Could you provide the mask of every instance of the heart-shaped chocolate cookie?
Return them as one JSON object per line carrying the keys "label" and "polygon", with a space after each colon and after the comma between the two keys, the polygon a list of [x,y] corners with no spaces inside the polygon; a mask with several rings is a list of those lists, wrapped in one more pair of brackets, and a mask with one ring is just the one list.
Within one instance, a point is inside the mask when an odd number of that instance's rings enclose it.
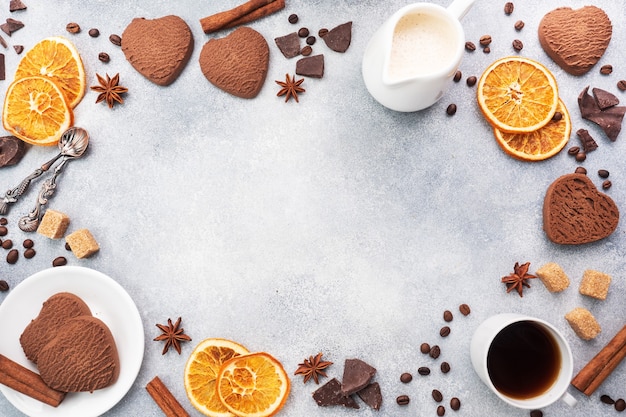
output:
{"label": "heart-shaped chocolate cookie", "polygon": [[550,185],[546,193],[543,208],[543,227],[549,239],[555,243],[571,245],[593,242],[609,236],[615,231],[619,221],[619,210],[614,201],[607,195],[598,191],[594,184],[585,174],[573,174],[562,175]]}
{"label": "heart-shaped chocolate cookie", "polygon": [[60,328],[62,328],[67,320],[80,316],[91,316],[91,311],[81,298],[73,294],[65,292],[61,292],[49,297],[43,304],[38,316],[29,323],[23,332],[20,337],[20,343],[27,358],[35,363],[38,363],[38,356],[40,352],[47,343],[55,337]]}
{"label": "heart-shaped chocolate cookie", "polygon": [[209,40],[204,46],[200,54],[199,62],[202,72],[209,81],[217,87],[233,95],[243,98],[252,98],[256,97],[263,85],[267,74],[269,62],[269,47],[264,37],[256,31],[248,27],[240,27],[230,34],[223,38]]}
{"label": "heart-shaped chocolate cookie", "polygon": [[150,20],[143,18],[134,18],[123,32],[121,46],[126,58],[135,69],[149,80],[161,86],[167,86],[176,80],[183,70],[190,58],[193,51],[193,36],[189,27],[181,17],[170,15]]}
{"label": "heart-shaped chocolate cookie", "polygon": [[89,392],[109,386],[115,382],[119,375],[119,356],[114,339],[108,327],[100,320],[92,316],[79,316],[65,322],[62,328],[58,329],[54,338],[47,343],[39,353],[37,367],[44,382],[53,389],[64,392]]}
{"label": "heart-shaped chocolate cookie", "polygon": [[574,75],[582,75],[589,71],[601,58],[608,46],[612,35],[612,24],[606,13],[600,8],[593,6],[587,6],[574,10],[568,7],[560,7],[546,14],[539,23],[538,34],[540,43],[545,52],[561,67],[567,72]]}

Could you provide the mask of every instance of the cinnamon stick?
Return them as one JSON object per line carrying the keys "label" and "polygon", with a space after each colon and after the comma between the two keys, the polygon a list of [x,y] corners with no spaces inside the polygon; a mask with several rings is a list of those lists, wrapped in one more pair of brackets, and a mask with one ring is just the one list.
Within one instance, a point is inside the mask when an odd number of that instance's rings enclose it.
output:
{"label": "cinnamon stick", "polygon": [[571,382],[573,386],[586,395],[591,395],[621,362],[626,356],[626,326],[624,326],[604,348],[581,369]]}
{"label": "cinnamon stick", "polygon": [[243,25],[267,16],[277,12],[285,8],[285,0],[274,0],[274,1],[247,14],[242,17],[227,24],[221,29],[226,29],[241,25]]}
{"label": "cinnamon stick", "polygon": [[41,379],[40,375],[0,354],[0,383],[1,383],[21,393],[56,408],[62,402],[65,397],[66,393],[55,390],[51,388]]}
{"label": "cinnamon stick", "polygon": [[224,28],[227,24],[244,16],[256,10],[273,2],[275,0],[250,0],[230,10],[222,12],[200,19],[201,26],[203,31],[208,34]]}
{"label": "cinnamon stick", "polygon": [[175,397],[171,393],[167,387],[163,383],[157,375],[147,384],[146,389],[155,402],[161,409],[164,413],[166,417],[189,417],[189,415],[183,408]]}

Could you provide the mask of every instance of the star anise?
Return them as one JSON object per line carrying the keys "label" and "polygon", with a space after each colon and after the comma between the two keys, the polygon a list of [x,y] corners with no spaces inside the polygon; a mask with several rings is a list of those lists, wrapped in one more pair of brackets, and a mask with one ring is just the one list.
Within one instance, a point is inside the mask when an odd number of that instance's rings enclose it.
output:
{"label": "star anise", "polygon": [[173,346],[176,351],[181,355],[181,350],[180,343],[186,341],[191,341],[192,339],[188,336],[184,334],[184,329],[179,327],[181,323],[181,318],[179,317],[173,325],[171,319],[168,318],[168,325],[156,324],[156,325],[163,333],[163,334],[153,339],[155,341],[166,341],[164,348],[162,352],[163,355],[168,352],[169,348]]}
{"label": "star anise", "polygon": [[109,108],[112,108],[116,101],[122,105],[124,101],[121,96],[128,91],[128,89],[119,85],[119,73],[112,78],[106,73],[106,79],[98,74],[96,74],[98,81],[100,85],[89,87],[94,91],[100,93],[97,98],[96,103],[106,101]]}
{"label": "star anise", "polygon": [[538,277],[534,275],[528,274],[528,270],[531,262],[527,262],[520,266],[517,261],[514,266],[514,272],[502,278],[501,282],[507,284],[507,293],[508,293],[515,289],[519,292],[520,297],[523,297],[523,287],[531,288],[527,282],[527,280],[536,278]]}
{"label": "star anise", "polygon": [[286,96],[285,101],[286,103],[292,96],[296,102],[299,102],[298,93],[304,93],[305,89],[299,86],[304,82],[304,78],[296,81],[295,75],[291,78],[289,74],[286,74],[286,82],[278,81],[274,81],[283,88],[277,93],[277,96]]}
{"label": "star anise", "polygon": [[313,378],[316,384],[319,384],[319,375],[326,377],[326,373],[323,370],[333,364],[333,362],[325,361],[321,360],[323,353],[319,353],[314,357],[310,355],[309,359],[304,359],[304,362],[298,365],[298,369],[295,371],[294,376],[299,374],[304,375],[304,383],[306,383],[309,379]]}

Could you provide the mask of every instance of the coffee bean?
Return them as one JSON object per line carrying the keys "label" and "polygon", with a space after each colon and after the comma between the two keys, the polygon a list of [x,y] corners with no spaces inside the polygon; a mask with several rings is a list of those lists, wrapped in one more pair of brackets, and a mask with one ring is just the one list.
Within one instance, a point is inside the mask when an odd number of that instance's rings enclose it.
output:
{"label": "coffee bean", "polygon": [[81,29],[80,30],[80,26],[76,23],[72,22],[66,25],[66,28],[67,32],[74,34],[79,33]]}
{"label": "coffee bean", "polygon": [[71,251],[71,247],[70,247],[69,243],[66,242],[64,246],[67,251]]}
{"label": "coffee bean", "polygon": [[576,155],[580,152],[580,147],[576,146],[574,146],[568,149],[568,154],[571,155],[575,156]]}
{"label": "coffee bean", "polygon": [[515,24],[514,26],[517,31],[518,31],[522,30],[525,25],[525,24],[522,20],[518,20]]}
{"label": "coffee bean", "polygon": [[290,14],[288,18],[289,23],[294,24],[298,22],[299,20],[299,18],[297,14]]}
{"label": "coffee bean", "polygon": [[308,29],[308,28],[303,27],[298,30],[298,36],[302,38],[305,38],[310,35],[308,34],[310,33]]}
{"label": "coffee bean", "polygon": [[0,225],[6,225],[8,224],[8,220],[4,217],[3,217],[1,218],[0,219]]}
{"label": "coffee bean", "polygon": [[625,400],[620,398],[621,399],[616,400],[614,406],[617,411],[622,412],[622,411],[626,410],[626,402]]}
{"label": "coffee bean", "polygon": [[413,377],[412,378],[412,374],[408,373],[404,372],[406,373],[402,373],[400,377],[400,381],[404,383],[408,383],[412,381]]}
{"label": "coffee bean", "polygon": [[514,6],[513,2],[506,2],[504,6],[504,12],[507,16],[508,15],[512,14],[514,10]]}
{"label": "coffee bean", "polygon": [[13,243],[11,239],[7,239],[3,241],[2,241],[1,245],[3,249],[10,249],[13,247]]}
{"label": "coffee bean", "polygon": [[446,337],[450,335],[451,330],[449,326],[445,326],[441,328],[439,332],[441,337]]}
{"label": "coffee bean", "polygon": [[488,46],[492,41],[492,37],[489,35],[484,35],[482,36],[481,36],[479,41],[480,45],[484,46]]}
{"label": "coffee bean", "polygon": [[490,47],[486,46],[488,47],[484,47],[483,49],[483,53],[488,54],[491,52]]}
{"label": "coffee bean", "polygon": [[444,361],[444,362],[441,363],[440,368],[441,372],[445,374],[449,372],[451,368],[449,364],[449,363]]}
{"label": "coffee bean", "polygon": [[575,170],[574,172],[580,174],[586,175],[587,173],[587,172],[586,168],[582,167],[583,166],[578,166]]}
{"label": "coffee bean", "polygon": [[472,52],[476,50],[476,47],[474,43],[470,41],[467,41],[465,44],[465,49],[470,52]]}
{"label": "coffee bean", "polygon": [[29,248],[24,251],[24,256],[26,259],[30,259],[34,257],[36,253],[36,252],[33,248]]}
{"label": "coffee bean", "polygon": [[0,292],[5,292],[9,290],[9,284],[4,280],[0,280]]}
{"label": "coffee bean", "polygon": [[532,410],[530,413],[530,417],[543,417],[543,412],[540,410]]}
{"label": "coffee bean", "polygon": [[432,390],[432,395],[433,399],[437,402],[441,402],[443,400],[443,396],[442,394],[439,390],[435,389]]}
{"label": "coffee bean", "polygon": [[55,267],[63,266],[67,264],[67,259],[64,257],[62,256],[58,256],[60,257],[55,258],[52,263],[52,266]]}
{"label": "coffee bean", "polygon": [[460,409],[461,405],[460,399],[456,397],[452,397],[450,401],[450,406],[452,410],[457,411]]}
{"label": "coffee bean", "polygon": [[430,350],[429,354],[432,358],[436,359],[440,356],[441,352],[440,347],[436,345],[434,345]]}
{"label": "coffee bean", "polygon": [[445,407],[440,405],[440,406],[437,407],[437,416],[439,416],[440,417],[445,415]]}
{"label": "coffee bean", "polygon": [[600,169],[599,171],[598,169],[598,175],[602,178],[608,178],[609,176],[609,171],[604,169]]}
{"label": "coffee bean", "polygon": [[619,80],[617,84],[617,88],[622,91],[625,91],[626,89],[626,80]]}
{"label": "coffee bean", "polygon": [[[462,78],[462,72],[459,70],[457,70],[454,75],[453,80],[455,82],[459,82]],[[626,85],[626,80],[625,83]]]}
{"label": "coffee bean", "polygon": [[419,367],[418,369],[418,373],[423,376],[426,376],[430,374],[430,368],[426,367]]}
{"label": "coffee bean", "polygon": [[552,118],[552,121],[557,122],[562,120],[563,117],[563,113],[556,111]]}
{"label": "coffee bean", "polygon": [[608,75],[612,73],[613,72],[613,68],[612,65],[610,65],[606,64],[608,65],[603,65],[600,69],[600,73],[604,75]]}
{"label": "coffee bean", "polygon": [[19,251],[18,253],[17,249],[11,249],[8,253],[6,259],[7,263],[11,264],[15,264],[18,260],[19,256]]}
{"label": "coffee bean", "polygon": [[471,87],[475,85],[477,81],[477,77],[475,76],[469,76],[466,81],[467,85]]}
{"label": "coffee bean", "polygon": [[25,239],[23,242],[23,247],[27,249],[31,248],[35,245],[34,244],[33,240],[29,239]]}
{"label": "coffee bean", "polygon": [[115,34],[111,34],[109,37],[110,42],[115,45],[117,46],[121,46],[121,44],[122,40],[120,36]]}
{"label": "coffee bean", "polygon": [[108,63],[110,60],[110,55],[105,52],[101,52],[98,54],[98,58],[101,62],[105,63]]}
{"label": "coffee bean", "polygon": [[401,395],[396,398],[396,400],[397,404],[402,406],[407,405],[409,404],[410,400],[409,396],[407,395]]}
{"label": "coffee bean", "polygon": [[429,344],[427,343],[423,343],[420,345],[420,349],[421,353],[426,354],[427,354],[430,352],[431,348]]}
{"label": "coffee bean", "polygon": [[456,104],[453,103],[449,105],[448,106],[446,109],[446,113],[450,116],[454,115],[456,113],[457,109],[457,108]]}
{"label": "coffee bean", "polygon": [[300,52],[303,56],[308,56],[312,53],[312,49],[311,46],[307,45],[303,47]]}
{"label": "coffee bean", "polygon": [[325,28],[321,28],[320,30],[319,28],[318,35],[320,37],[324,37],[329,31],[329,30]]}
{"label": "coffee bean", "polygon": [[600,398],[601,402],[602,402],[609,405],[613,405],[615,402],[610,396],[606,395],[601,395]]}
{"label": "coffee bean", "polygon": [[464,316],[468,316],[471,312],[470,306],[469,305],[464,303],[459,306],[459,310]]}
{"label": "coffee bean", "polygon": [[517,39],[515,39],[514,41],[513,39],[512,45],[513,49],[518,52],[522,50],[523,48],[523,44],[521,40]]}
{"label": "coffee bean", "polygon": [[93,28],[88,31],[89,36],[93,37],[94,38],[98,37],[100,34],[99,30],[97,28]]}
{"label": "coffee bean", "polygon": [[445,310],[443,314],[443,317],[444,321],[449,322],[451,322],[453,319],[453,315],[451,311],[449,310]]}
{"label": "coffee bean", "polygon": [[576,161],[580,162],[584,162],[586,160],[586,156],[585,152],[581,151],[577,153],[575,157]]}
{"label": "coffee bean", "polygon": [[609,189],[612,185],[611,181],[609,180],[604,180],[602,184],[602,188],[605,190]]}
{"label": "coffee bean", "polygon": [[314,36],[308,36],[306,39],[306,43],[309,45],[314,45],[316,41],[316,37]]}
{"label": "coffee bean", "polygon": [[6,236],[8,232],[8,229],[4,226],[0,226],[0,236]]}

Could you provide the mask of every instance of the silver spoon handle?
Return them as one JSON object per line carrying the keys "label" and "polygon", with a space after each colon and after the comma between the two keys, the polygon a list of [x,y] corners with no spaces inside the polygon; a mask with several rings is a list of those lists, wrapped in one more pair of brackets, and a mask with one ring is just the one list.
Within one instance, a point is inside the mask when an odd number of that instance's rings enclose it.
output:
{"label": "silver spoon handle", "polygon": [[18,225],[21,230],[25,232],[31,232],[36,231],[39,225],[43,207],[47,204],[48,200],[52,197],[56,189],[56,180],[65,164],[67,163],[70,158],[64,156],[64,158],[54,171],[53,175],[49,178],[45,180],[39,192],[36,205],[34,209],[30,211],[28,215],[24,216],[18,221]]}

